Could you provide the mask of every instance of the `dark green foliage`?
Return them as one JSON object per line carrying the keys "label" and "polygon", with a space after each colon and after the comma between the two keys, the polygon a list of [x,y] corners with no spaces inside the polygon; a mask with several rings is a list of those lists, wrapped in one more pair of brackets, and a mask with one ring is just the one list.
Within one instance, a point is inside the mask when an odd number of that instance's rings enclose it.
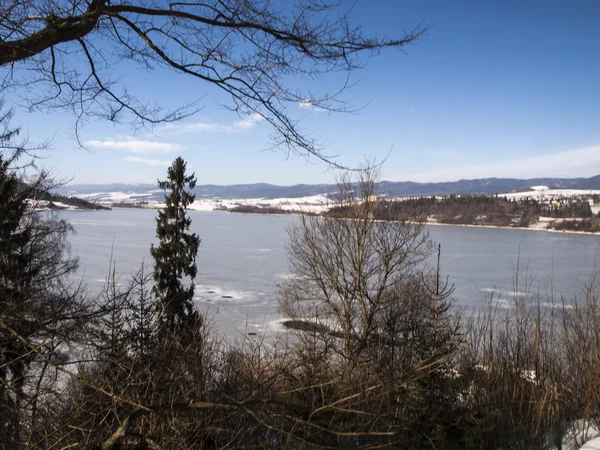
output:
{"label": "dark green foliage", "polygon": [[187,287],[184,283],[185,276],[193,281],[197,272],[195,261],[201,239],[194,233],[188,232],[192,220],[186,215],[187,208],[196,197],[188,191],[196,186],[196,179],[194,175],[186,175],[186,162],[179,156],[168,170],[167,180],[158,182],[159,187],[167,192],[164,209],[159,210],[156,220],[159,244],[151,247],[151,254],[155,261],[154,272],[154,292],[157,296],[159,319],[164,332],[182,336],[200,325],[201,319],[193,304],[194,286],[192,281]]}

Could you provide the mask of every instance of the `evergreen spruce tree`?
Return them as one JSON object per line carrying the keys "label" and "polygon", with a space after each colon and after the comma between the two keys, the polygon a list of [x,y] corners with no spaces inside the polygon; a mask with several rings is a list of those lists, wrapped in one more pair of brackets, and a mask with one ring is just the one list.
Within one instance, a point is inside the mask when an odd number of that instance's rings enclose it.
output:
{"label": "evergreen spruce tree", "polygon": [[[193,280],[197,274],[196,258],[200,242],[199,236],[188,231],[192,220],[186,214],[187,208],[196,198],[188,189],[194,189],[196,182],[194,174],[186,176],[186,162],[179,156],[168,169],[166,181],[158,181],[159,187],[167,192],[164,209],[159,210],[156,220],[159,244],[151,247],[151,254],[154,259],[154,285],[153,290],[157,298],[158,319],[162,331],[179,337],[187,335],[201,324],[201,317],[194,307],[193,302],[194,289]],[[185,282],[186,277],[192,280],[188,286]]]}

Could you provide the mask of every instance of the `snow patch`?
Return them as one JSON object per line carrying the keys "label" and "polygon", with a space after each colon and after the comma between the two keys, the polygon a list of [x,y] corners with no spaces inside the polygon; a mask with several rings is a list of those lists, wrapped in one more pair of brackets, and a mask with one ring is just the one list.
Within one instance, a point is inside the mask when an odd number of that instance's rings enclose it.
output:
{"label": "snow patch", "polygon": [[563,439],[562,446],[563,450],[600,450],[600,433],[597,427],[584,420],[578,420],[571,423]]}
{"label": "snow patch", "polygon": [[540,188],[537,186],[533,187],[531,191],[507,193],[505,194],[499,194],[499,196],[505,197],[510,200],[522,200],[526,199],[545,200],[551,200],[563,198],[570,198],[595,195],[600,195],[600,190],[589,190],[567,189],[540,189],[536,190],[533,188]]}

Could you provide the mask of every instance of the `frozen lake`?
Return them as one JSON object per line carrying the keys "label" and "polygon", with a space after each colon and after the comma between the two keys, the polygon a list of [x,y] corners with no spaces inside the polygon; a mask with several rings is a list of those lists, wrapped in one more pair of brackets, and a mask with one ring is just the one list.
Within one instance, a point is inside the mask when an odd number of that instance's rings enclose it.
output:
{"label": "frozen lake", "polygon": [[[199,308],[209,313],[218,329],[232,339],[246,331],[257,332],[273,330],[277,307],[277,284],[289,276],[285,246],[287,238],[285,227],[297,218],[290,216],[249,215],[213,212],[189,211],[193,229],[202,239],[197,261],[196,295]],[[440,226],[427,226],[432,239],[442,245],[442,270],[456,286],[455,297],[458,303],[472,310],[485,305],[492,290],[499,291],[502,301],[509,301],[513,291],[513,275],[520,248],[520,265],[527,265],[533,291],[545,295],[551,280],[555,293],[568,295],[581,288],[581,283],[588,280],[600,258],[600,236],[511,229]],[[109,269],[111,254],[118,273],[127,279],[144,261],[150,266],[152,261],[149,251],[150,244],[155,241],[155,210],[117,209],[111,211],[65,211],[60,214],[72,223],[77,233],[70,238],[73,253],[80,256],[80,275],[94,291],[103,284]]]}

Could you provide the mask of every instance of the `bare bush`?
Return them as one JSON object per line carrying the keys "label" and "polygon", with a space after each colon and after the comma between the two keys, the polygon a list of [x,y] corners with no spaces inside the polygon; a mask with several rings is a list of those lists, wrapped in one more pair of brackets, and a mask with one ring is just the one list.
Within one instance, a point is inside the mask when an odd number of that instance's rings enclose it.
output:
{"label": "bare bush", "polygon": [[[364,431],[343,445],[390,445],[411,449],[436,445],[460,448],[461,436],[453,436],[451,431],[464,416],[457,402],[461,387],[453,370],[456,356],[463,340],[459,317],[455,315],[451,300],[453,288],[440,279],[440,269],[430,274],[420,265],[431,252],[432,245],[421,223],[377,221],[377,211],[381,204],[375,193],[376,172],[367,168],[356,182],[347,176],[340,181],[337,207],[329,217],[304,217],[289,230],[290,240],[288,250],[293,278],[281,287],[280,311],[289,319],[288,326],[294,330],[297,365],[294,374],[304,384],[303,397],[296,400],[296,406],[303,404],[311,420],[319,420],[330,429]],[[341,441],[321,440],[320,445],[341,445]]]}
{"label": "bare bush", "polygon": [[594,277],[583,290],[582,294],[559,299],[533,292],[529,288],[520,293],[517,283],[512,307],[505,310],[498,310],[491,301],[489,308],[475,319],[469,335],[468,355],[469,365],[474,368],[466,377],[470,379],[469,395],[464,398],[466,405],[478,418],[480,426],[474,438],[486,448],[562,448],[566,433],[572,433],[574,424],[583,424],[583,435],[589,426],[598,424],[598,391],[600,387],[600,379],[597,374],[598,362],[598,309],[597,287]]}
{"label": "bare bush", "polygon": [[[293,278],[282,286],[280,309],[284,316],[297,321],[307,320],[323,324],[323,331],[315,330],[331,352],[337,355],[350,367],[356,364],[361,354],[370,346],[377,327],[376,318],[390,306],[389,291],[411,272],[430,253],[431,244],[421,224],[405,222],[393,222],[375,221],[373,213],[379,205],[374,188],[376,175],[371,169],[361,173],[356,185],[347,175],[339,184],[339,206],[345,208],[344,218],[329,218],[310,216],[303,216],[298,224],[290,227],[288,250]],[[299,339],[304,339],[304,334],[300,332]]]}

